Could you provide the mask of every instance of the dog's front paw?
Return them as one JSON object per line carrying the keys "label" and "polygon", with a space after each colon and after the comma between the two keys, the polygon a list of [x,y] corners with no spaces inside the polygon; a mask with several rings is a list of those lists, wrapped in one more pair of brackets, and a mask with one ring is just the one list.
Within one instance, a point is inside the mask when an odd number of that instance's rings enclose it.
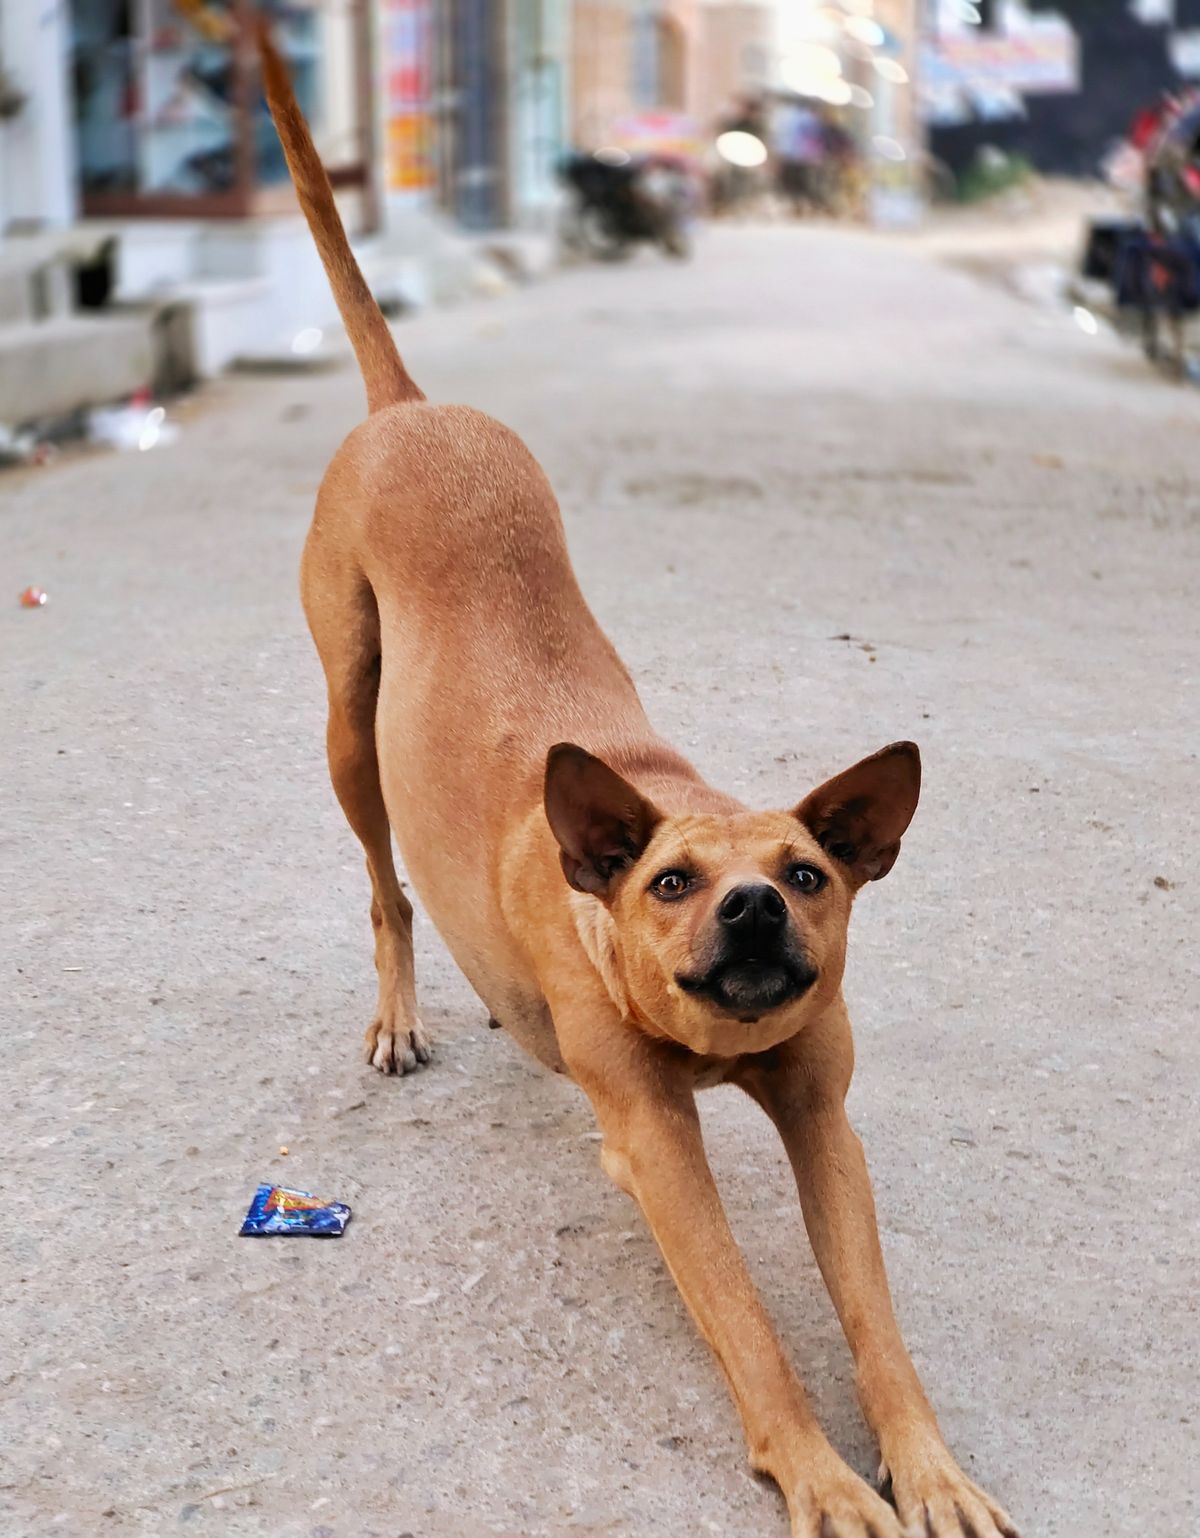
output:
{"label": "dog's front paw", "polygon": [[802,1488],[789,1497],[792,1520],[793,1538],[911,1538],[894,1511],[869,1486],[836,1457],[830,1457],[824,1465],[811,1469]]}
{"label": "dog's front paw", "polygon": [[397,1015],[385,1014],[376,1017],[365,1034],[366,1057],[369,1064],[383,1074],[405,1074],[430,1061],[432,1050],[432,1043],[419,1018],[415,1016],[410,1023]]}
{"label": "dog's front paw", "polygon": [[923,1538],[1018,1538],[1017,1528],[1004,1510],[965,1476],[941,1441],[928,1444],[902,1458],[894,1457],[890,1468],[885,1462],[880,1471],[881,1482],[888,1486],[897,1510],[906,1527]]}

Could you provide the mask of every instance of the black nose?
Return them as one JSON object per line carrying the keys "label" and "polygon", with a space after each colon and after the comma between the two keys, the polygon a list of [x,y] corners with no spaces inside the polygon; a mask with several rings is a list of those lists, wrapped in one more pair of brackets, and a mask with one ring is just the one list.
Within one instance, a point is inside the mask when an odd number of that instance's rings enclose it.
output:
{"label": "black nose", "polygon": [[747,884],[730,889],[718,907],[717,918],[731,935],[742,941],[775,940],[778,930],[786,923],[787,907],[782,896],[774,886],[766,884],[753,885]]}

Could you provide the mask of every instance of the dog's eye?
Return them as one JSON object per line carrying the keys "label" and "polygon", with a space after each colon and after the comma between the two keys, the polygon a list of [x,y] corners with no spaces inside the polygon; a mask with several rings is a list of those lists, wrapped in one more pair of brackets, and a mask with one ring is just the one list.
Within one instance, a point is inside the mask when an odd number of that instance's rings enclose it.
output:
{"label": "dog's eye", "polygon": [[688,891],[692,884],[692,877],[682,870],[669,870],[659,874],[652,882],[650,890],[657,896],[663,899],[670,900],[680,897]]}
{"label": "dog's eye", "polygon": [[824,873],[814,866],[804,863],[792,864],[788,871],[788,881],[797,890],[806,894],[817,893],[826,883],[827,878]]}

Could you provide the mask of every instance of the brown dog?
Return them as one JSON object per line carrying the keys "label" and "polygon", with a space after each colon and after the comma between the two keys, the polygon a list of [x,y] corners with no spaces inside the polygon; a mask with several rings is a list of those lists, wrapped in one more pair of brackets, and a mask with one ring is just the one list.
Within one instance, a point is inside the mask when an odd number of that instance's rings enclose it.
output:
{"label": "brown dog", "polygon": [[[962,1474],[942,1438],[894,1320],[863,1152],[843,1110],[854,1054],[841,990],[848,919],[858,887],[889,872],[919,798],[919,754],[911,743],[894,744],[812,791],[794,810],[754,813],[710,786],[650,728],[629,675],[585,604],[570,566],[556,502],[541,470],[514,434],[470,408],[429,406],[408,375],[349,249],[326,178],[278,57],[263,36],[266,91],[298,192],[365,378],[370,414],[338,450],[321,486],[301,569],[304,607],[327,676],[329,765],[335,792],[366,853],[380,993],[366,1054],[382,1073],[405,1072],[430,1056],[415,997],[410,908],[392,865],[393,832],[416,890],[491,1015],[547,1066],[570,1073],[592,1100],[603,1134],[603,1168],[641,1207],[688,1306],[723,1367],[744,1422],[753,1466],[772,1475],[787,1496],[795,1534],[810,1538],[993,1538],[1014,1533],[1007,1516]],[[736,1082],[774,1119],[793,1166],[810,1238],[855,1358],[859,1395],[891,1481],[895,1511],[844,1464],[824,1436],[754,1290],[707,1165],[693,1095],[700,1086]]]}

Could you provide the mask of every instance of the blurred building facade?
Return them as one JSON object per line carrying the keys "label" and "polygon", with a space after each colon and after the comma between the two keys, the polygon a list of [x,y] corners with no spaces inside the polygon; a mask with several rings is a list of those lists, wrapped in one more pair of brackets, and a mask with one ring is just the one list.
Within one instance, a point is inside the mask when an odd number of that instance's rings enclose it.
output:
{"label": "blurred building facade", "polygon": [[356,229],[379,229],[393,194],[412,204],[425,199],[470,229],[517,223],[551,199],[555,161],[568,144],[600,144],[632,113],[658,110],[692,117],[703,133],[737,95],[768,84],[777,0],[264,0],[261,7],[250,0],[0,0],[0,229],[61,226],[77,219],[237,219],[284,212],[289,199],[285,169],[258,88],[250,19],[260,7],[269,12],[323,157]]}
{"label": "blurred building facade", "polygon": [[921,95],[933,153],[956,173],[964,172],[985,146],[1026,158],[1040,171],[1095,176],[1107,156],[1127,133],[1136,114],[1156,104],[1165,91],[1178,93],[1200,89],[1200,0],[993,0],[968,6],[937,0],[927,8],[921,65]]}
{"label": "blurred building facade", "polygon": [[762,93],[774,76],[778,6],[771,0],[575,0],[573,11],[571,126],[574,142],[585,149],[658,138],[689,142],[699,153],[719,122],[744,95]]}

